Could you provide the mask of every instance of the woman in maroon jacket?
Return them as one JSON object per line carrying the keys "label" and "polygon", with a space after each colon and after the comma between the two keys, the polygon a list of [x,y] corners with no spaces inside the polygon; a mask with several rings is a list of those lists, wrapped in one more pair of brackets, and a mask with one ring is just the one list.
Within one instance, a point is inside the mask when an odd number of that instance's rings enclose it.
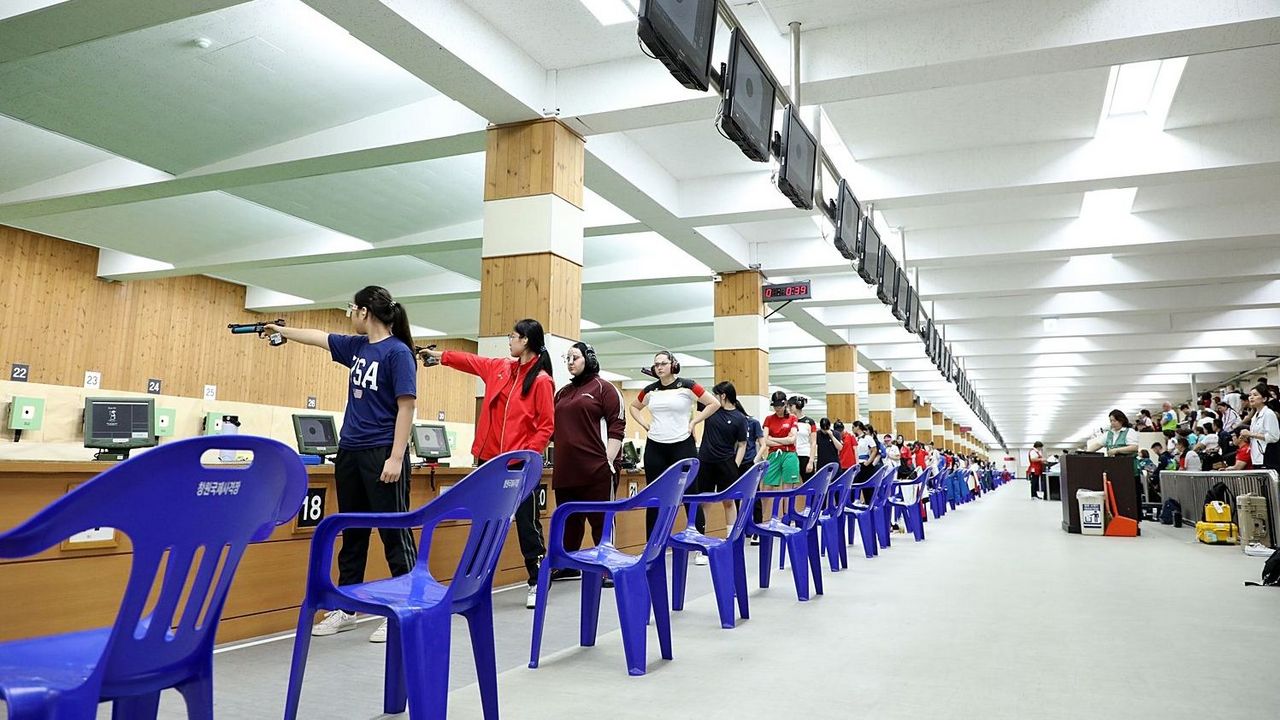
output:
{"label": "woman in maroon jacket", "polygon": [[[611,499],[626,425],[622,397],[617,388],[599,376],[600,367],[594,349],[582,341],[571,347],[565,357],[572,380],[555,395],[555,433],[556,460],[552,472],[552,483],[557,503],[581,501],[606,501]],[[586,521],[590,521],[593,541],[598,546],[602,540],[604,513],[588,513],[569,516],[565,526],[564,548],[571,551],[581,549]],[[551,573],[553,581],[580,576],[578,570],[562,568]]]}
{"label": "woman in maroon jacket", "polygon": [[[510,357],[501,359],[484,357],[460,351],[422,350],[423,355],[439,360],[446,366],[478,376],[485,382],[485,394],[478,420],[472,453],[480,464],[510,450],[530,450],[543,454],[553,433],[554,423],[552,363],[545,345],[544,329],[537,320],[524,319],[516,323],[508,337]],[[520,505],[515,516],[517,532],[528,575],[527,608],[533,608],[536,600],[536,583],[539,563],[546,550],[532,492]]]}

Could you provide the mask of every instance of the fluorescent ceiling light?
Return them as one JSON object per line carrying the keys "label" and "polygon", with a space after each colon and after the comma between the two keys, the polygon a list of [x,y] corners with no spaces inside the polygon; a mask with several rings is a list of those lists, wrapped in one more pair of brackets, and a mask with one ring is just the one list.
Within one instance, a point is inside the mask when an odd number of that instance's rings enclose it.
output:
{"label": "fluorescent ceiling light", "polygon": [[638,0],[579,0],[601,24],[606,26],[635,21],[637,13]]}
{"label": "fluorescent ceiling light", "polygon": [[602,327],[598,324],[593,322],[586,319],[580,319],[580,330],[596,330]]}
{"label": "fluorescent ceiling light", "polygon": [[1055,317],[1047,317],[1042,319],[1044,332],[1052,332],[1057,330],[1059,318]]}
{"label": "fluorescent ceiling light", "polygon": [[1079,217],[1084,221],[1111,220],[1126,216],[1130,213],[1137,191],[1136,187],[1088,191],[1084,194]]}
{"label": "fluorescent ceiling light", "polygon": [[410,327],[411,335],[416,338],[421,337],[444,337],[447,333],[421,326],[411,324]]}
{"label": "fluorescent ceiling light", "polygon": [[1109,119],[1145,116],[1157,130],[1162,130],[1187,62],[1187,57],[1175,57],[1166,59],[1124,64],[1112,67],[1104,103],[1101,126]]}

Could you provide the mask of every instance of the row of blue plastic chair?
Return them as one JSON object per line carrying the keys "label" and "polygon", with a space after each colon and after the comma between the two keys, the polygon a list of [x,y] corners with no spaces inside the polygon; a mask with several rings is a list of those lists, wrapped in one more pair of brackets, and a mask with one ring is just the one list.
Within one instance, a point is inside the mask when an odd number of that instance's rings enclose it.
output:
{"label": "row of blue plastic chair", "polygon": [[[166,444],[116,466],[70,492],[18,527],[0,534],[0,559],[35,556],[70,536],[95,527],[114,527],[128,535],[134,559],[116,620],[111,627],[0,643],[0,692],[11,720],[95,717],[99,702],[113,702],[113,720],[156,717],[161,690],[178,689],[192,719],[213,718],[212,650],[226,595],[247,545],[268,539],[274,527],[295,517],[306,490],[306,474],[297,454],[279,442],[251,436],[199,437]],[[708,554],[722,626],[734,627],[733,604],[748,618],[744,542],[747,531],[761,538],[761,587],[768,587],[773,538],[781,541],[780,560],[789,550],[799,599],[808,599],[810,571],[821,595],[820,552],[825,551],[834,571],[847,566],[842,528],[852,543],[856,525],[869,558],[889,544],[890,513],[896,513],[920,541],[925,537],[918,501],[902,497],[904,487],[928,488],[935,518],[968,494],[948,485],[948,473],[897,483],[886,468],[861,484],[829,465],[795,490],[758,492],[765,465],[757,465],[722,493],[683,496],[697,470],[697,460],[679,462],[633,498],[607,503],[565,503],[553,512],[550,552],[540,571],[530,666],[537,664],[552,568],[571,567],[583,570],[581,644],[594,645],[603,573],[614,579],[628,669],[633,675],[645,672],[645,624],[652,612],[665,659],[672,657],[665,563],[666,548],[671,548],[675,566],[672,606],[683,608],[688,552]],[[385,661],[384,713],[409,712],[414,720],[446,717],[451,614],[467,619],[485,720],[498,718],[492,591],[493,574],[515,510],[541,480],[542,460],[536,452],[518,451],[496,457],[421,509],[395,514],[340,513],[323,519],[314,533],[284,712],[286,720],[296,718],[315,613],[324,608],[379,614],[390,620]],[[406,576],[336,587],[331,576],[334,544],[341,530],[353,528],[423,528],[418,563]],[[671,535],[680,506],[737,500],[743,510],[724,539],[704,536],[691,527]],[[428,568],[432,531],[444,520],[470,520],[468,539],[448,584],[433,577]],[[612,518],[617,512],[656,507],[659,518],[642,554],[630,556],[612,545]],[[568,514],[601,511],[608,513],[607,534],[599,547],[566,553],[561,542]],[[251,464],[236,468],[204,466],[200,458],[216,449],[252,452]],[[748,523],[755,499],[774,499],[773,515],[762,524]]]}

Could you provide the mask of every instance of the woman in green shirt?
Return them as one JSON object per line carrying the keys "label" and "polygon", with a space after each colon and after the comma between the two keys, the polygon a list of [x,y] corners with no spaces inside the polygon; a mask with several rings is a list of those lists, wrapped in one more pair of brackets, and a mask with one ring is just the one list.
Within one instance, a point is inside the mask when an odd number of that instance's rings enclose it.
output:
{"label": "woman in green shirt", "polygon": [[1105,456],[1118,455],[1136,455],[1140,449],[1139,444],[1138,431],[1133,428],[1124,412],[1118,409],[1113,409],[1108,416],[1110,423],[1110,430],[1104,435],[1103,450]]}

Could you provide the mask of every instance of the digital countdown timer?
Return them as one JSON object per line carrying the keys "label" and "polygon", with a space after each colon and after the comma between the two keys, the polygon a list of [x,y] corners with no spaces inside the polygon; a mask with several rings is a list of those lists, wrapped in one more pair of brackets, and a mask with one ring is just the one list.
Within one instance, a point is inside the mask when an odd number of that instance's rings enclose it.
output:
{"label": "digital countdown timer", "polygon": [[811,299],[811,282],[806,280],[792,283],[763,285],[763,301],[768,302],[778,302]]}

